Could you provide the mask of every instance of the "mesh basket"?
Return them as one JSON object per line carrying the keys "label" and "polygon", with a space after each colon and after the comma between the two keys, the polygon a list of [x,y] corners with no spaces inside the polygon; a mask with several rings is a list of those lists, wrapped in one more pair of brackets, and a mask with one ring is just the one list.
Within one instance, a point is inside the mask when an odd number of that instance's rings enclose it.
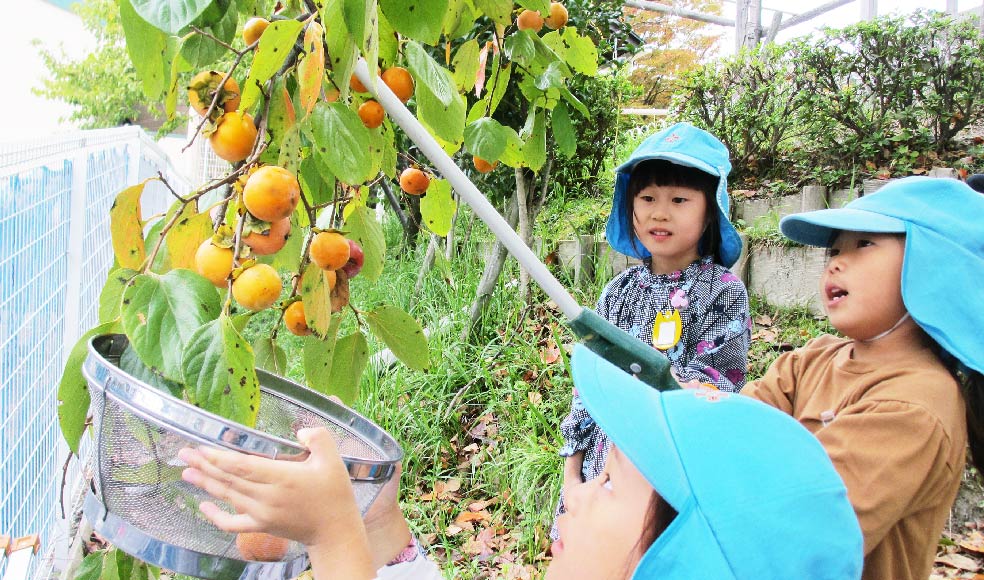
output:
{"label": "mesh basket", "polygon": [[302,545],[292,541],[281,562],[263,563],[245,561],[236,546],[236,534],[219,530],[201,514],[197,506],[203,500],[217,501],[198,488],[184,482],[180,476],[185,464],[176,457],[180,448],[205,444],[283,460],[301,460],[308,454],[293,436],[302,427],[327,427],[333,434],[350,475],[359,508],[365,513],[402,458],[402,450],[393,438],[362,416],[320,394],[278,376],[258,370],[261,392],[256,429],[251,429],[198,408],[138,380],[118,367],[119,359],[128,343],[124,335],[94,336],[82,370],[90,387],[93,428],[96,438],[92,489],[83,508],[93,527],[118,548],[148,562],[182,574],[219,580],[242,578],[286,579],[294,577],[307,566]]}

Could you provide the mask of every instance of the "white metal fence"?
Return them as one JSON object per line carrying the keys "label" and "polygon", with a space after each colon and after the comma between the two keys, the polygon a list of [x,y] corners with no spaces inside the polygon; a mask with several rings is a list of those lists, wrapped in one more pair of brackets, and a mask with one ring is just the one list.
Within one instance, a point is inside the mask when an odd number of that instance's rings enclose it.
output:
{"label": "white metal fence", "polygon": [[[119,190],[162,172],[178,193],[188,192],[188,184],[140,127],[123,128],[80,132],[19,143],[0,144],[0,535],[18,536],[41,534],[41,551],[33,563],[33,578],[51,577],[66,546],[73,514],[82,489],[81,461],[72,461],[61,482],[68,452],[58,429],[56,392],[65,360],[77,338],[98,321],[98,296],[113,258],[108,211]],[[142,200],[144,218],[165,211],[173,200],[161,182],[149,183]],[[83,441],[83,458],[89,449]],[[62,517],[62,500],[67,520]]]}

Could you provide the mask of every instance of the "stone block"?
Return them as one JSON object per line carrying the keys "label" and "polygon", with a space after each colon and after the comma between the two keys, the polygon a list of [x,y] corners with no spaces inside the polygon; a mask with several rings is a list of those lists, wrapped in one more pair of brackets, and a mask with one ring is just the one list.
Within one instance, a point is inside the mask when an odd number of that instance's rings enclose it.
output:
{"label": "stone block", "polygon": [[818,314],[823,313],[819,293],[819,281],[826,262],[826,252],[823,248],[774,246],[759,245],[751,248],[748,265],[749,292],[764,297],[769,303],[783,307],[806,306]]}

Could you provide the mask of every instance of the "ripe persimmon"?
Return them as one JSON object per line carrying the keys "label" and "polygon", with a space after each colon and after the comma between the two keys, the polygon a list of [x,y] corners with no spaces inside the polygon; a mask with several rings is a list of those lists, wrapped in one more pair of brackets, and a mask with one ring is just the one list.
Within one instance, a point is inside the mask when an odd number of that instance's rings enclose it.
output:
{"label": "ripe persimmon", "polygon": [[382,73],[381,77],[383,81],[398,98],[404,103],[408,102],[414,93],[415,86],[413,78],[407,69],[396,66],[388,69]]}
{"label": "ripe persimmon", "polygon": [[516,25],[519,30],[525,30],[529,29],[538,32],[542,29],[544,22],[543,18],[538,11],[526,9],[521,12],[516,21]]}
{"label": "ripe persimmon", "polygon": [[226,287],[227,279],[233,268],[233,250],[229,248],[222,248],[214,245],[211,239],[207,239],[196,249],[195,262],[197,272],[218,287]]}
{"label": "ripe persimmon", "polygon": [[280,297],[282,286],[280,277],[275,269],[269,265],[260,263],[252,266],[242,272],[234,281],[232,287],[232,294],[236,301],[245,308],[254,311],[260,311],[273,305]]}
{"label": "ripe persimmon", "polygon": [[285,326],[293,334],[299,336],[305,336],[311,334],[311,330],[308,326],[306,320],[305,313],[302,301],[299,300],[292,303],[285,309],[283,318]]}
{"label": "ripe persimmon", "polygon": [[365,93],[369,91],[358,78],[355,74],[352,74],[349,85],[351,90],[358,93]]}
{"label": "ripe persimmon", "polygon": [[289,237],[291,229],[290,218],[288,217],[269,223],[269,229],[262,233],[254,231],[243,238],[243,243],[250,247],[253,253],[257,255],[269,255],[278,252],[286,243]]}
{"label": "ripe persimmon", "polygon": [[358,109],[358,114],[364,125],[370,129],[374,129],[378,127],[382,124],[385,114],[383,108],[377,101],[371,99],[364,102]]}
{"label": "ripe persimmon", "polygon": [[312,241],[309,250],[309,255],[314,263],[324,270],[334,271],[345,265],[350,257],[350,247],[345,237],[337,232],[319,232]]}
{"label": "ripe persimmon", "polygon": [[239,162],[246,158],[252,150],[257,137],[257,130],[250,115],[237,111],[233,111],[224,113],[219,119],[216,127],[209,137],[212,148],[219,157],[231,163]]}
{"label": "ripe persimmon", "polygon": [[424,172],[417,168],[409,167],[404,170],[400,176],[400,185],[402,190],[411,195],[420,195],[428,190],[430,179]]}
{"label": "ripe persimmon", "polygon": [[562,28],[567,24],[569,17],[566,7],[560,2],[551,2],[550,7],[549,14],[544,20],[544,24],[549,28],[555,30]]}
{"label": "ripe persimmon", "polygon": [[[219,113],[235,111],[240,103],[240,88],[237,82],[231,77],[222,85],[224,74],[213,70],[200,71],[193,77],[187,88],[189,103],[198,114],[204,116],[215,96],[216,91],[220,90],[216,109]],[[218,90],[221,83],[222,89]]]}
{"label": "ripe persimmon", "polygon": [[297,180],[293,173],[281,167],[269,165],[260,168],[249,177],[243,190],[243,202],[247,210],[255,217],[263,221],[274,222],[288,218],[292,214],[300,199],[300,188]]}
{"label": "ripe persimmon", "polygon": [[244,24],[243,33],[243,37],[247,46],[252,44],[257,41],[269,25],[269,21],[260,17],[252,17]]}
{"label": "ripe persimmon", "polygon": [[495,169],[498,166],[499,162],[497,161],[491,163],[477,156],[473,156],[473,163],[475,168],[478,172],[483,174],[488,173]]}
{"label": "ripe persimmon", "polygon": [[253,561],[270,562],[282,560],[287,554],[289,547],[289,540],[261,532],[240,532],[236,538],[236,545],[243,559]]}

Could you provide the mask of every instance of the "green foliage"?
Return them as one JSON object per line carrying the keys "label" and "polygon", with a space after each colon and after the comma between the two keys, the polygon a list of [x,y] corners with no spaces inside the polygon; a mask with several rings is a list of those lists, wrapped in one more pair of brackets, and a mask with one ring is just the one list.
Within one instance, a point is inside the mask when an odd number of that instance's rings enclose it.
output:
{"label": "green foliage", "polygon": [[839,29],[828,29],[815,38],[794,41],[782,46],[768,46],[709,64],[687,76],[683,90],[674,103],[674,118],[691,121],[719,136],[731,150],[735,163],[733,184],[778,177],[815,181],[832,186],[842,185],[859,175],[905,175],[932,165],[956,147],[957,132],[984,119],[984,39],[971,20],[958,21],[940,12],[917,12],[907,16],[888,16]]}
{"label": "green foliage", "polygon": [[[95,35],[96,47],[90,54],[79,60],[75,60],[35,42],[49,75],[40,86],[32,89],[35,94],[49,99],[63,101],[76,107],[68,118],[86,129],[108,127],[133,123],[146,111],[159,117],[163,109],[153,100],[146,97],[123,41],[124,36],[116,0],[84,0],[71,6],[79,16],[86,30]],[[161,130],[165,131],[176,126],[182,119],[177,118]]]}

